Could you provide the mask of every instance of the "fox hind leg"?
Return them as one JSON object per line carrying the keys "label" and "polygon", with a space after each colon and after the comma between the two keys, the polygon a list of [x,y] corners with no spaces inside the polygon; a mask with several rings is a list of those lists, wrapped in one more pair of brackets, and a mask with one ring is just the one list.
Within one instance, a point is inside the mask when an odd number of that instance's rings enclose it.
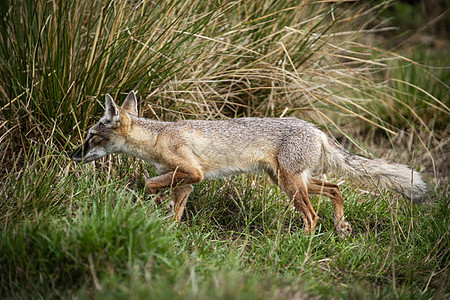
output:
{"label": "fox hind leg", "polygon": [[343,207],[343,199],[339,189],[338,185],[331,183],[311,178],[308,183],[307,187],[308,189],[308,193],[315,194],[323,195],[331,199],[332,201],[334,212],[334,223],[337,230],[340,238],[350,235],[352,231],[352,229],[349,223],[345,221]]}
{"label": "fox hind leg", "polygon": [[295,208],[299,211],[302,216],[305,226],[305,231],[309,234],[313,234],[317,225],[318,220],[318,216],[314,210],[309,198],[307,191],[307,186],[303,174],[296,174],[289,172],[285,170],[280,170],[278,178],[278,182],[281,188],[285,191],[289,198],[293,200]]}

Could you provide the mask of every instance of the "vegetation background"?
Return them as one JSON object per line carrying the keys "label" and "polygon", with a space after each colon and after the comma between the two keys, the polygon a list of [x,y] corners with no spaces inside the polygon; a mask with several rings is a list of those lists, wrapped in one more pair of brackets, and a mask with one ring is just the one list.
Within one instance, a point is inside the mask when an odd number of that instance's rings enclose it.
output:
{"label": "vegetation background", "polygon": [[[444,1],[313,1],[303,0],[180,1],[144,1],[4,0],[0,8],[0,298],[157,298],[201,299],[412,298],[450,298],[449,253],[449,119],[449,8]],[[416,204],[376,187],[358,187],[331,177],[342,186],[346,213],[355,231],[350,237],[340,241],[333,227],[331,203],[320,196],[312,199],[320,217],[319,228],[314,236],[304,236],[301,219],[285,195],[262,175],[245,175],[198,184],[190,197],[184,221],[175,225],[164,208],[155,208],[152,197],[144,193],[144,182],[155,170],[135,158],[116,155],[85,166],[72,163],[65,154],[81,141],[88,127],[102,116],[104,93],[110,93],[120,102],[131,89],[138,91],[140,115],[161,120],[234,118],[244,116],[294,116],[307,119],[333,136],[351,151],[369,157],[382,157],[407,164],[425,175],[431,191],[424,203]]]}

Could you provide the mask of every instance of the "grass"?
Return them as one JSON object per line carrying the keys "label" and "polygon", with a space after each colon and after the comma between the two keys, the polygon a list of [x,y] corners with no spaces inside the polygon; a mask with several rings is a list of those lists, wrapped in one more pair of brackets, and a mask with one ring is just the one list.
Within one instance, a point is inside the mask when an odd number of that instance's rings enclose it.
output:
{"label": "grass", "polygon": [[[389,29],[379,24],[378,7],[305,1],[242,1],[226,2],[204,1],[139,2],[119,1],[11,1],[0,7],[0,296],[4,298],[188,298],[197,299],[398,298],[444,298],[450,296],[448,153],[449,140],[448,55],[417,48],[412,54],[393,53],[375,44],[376,35]],[[175,225],[165,207],[155,207],[152,197],[144,193],[144,179],[154,175],[154,170],[138,159],[116,155],[89,165],[76,165],[65,156],[81,140],[87,128],[100,117],[105,92],[121,99],[130,89],[137,89],[142,115],[161,120],[230,118],[242,116],[298,116],[309,120],[339,139],[344,146],[369,157],[379,156],[406,163],[424,173],[432,191],[427,202],[417,205],[387,191],[364,191],[341,182],[347,219],[355,229],[351,237],[340,241],[334,229],[332,207],[327,198],[312,198],[320,219],[315,236],[305,236],[301,219],[284,194],[260,174],[199,183],[190,197],[183,222]]]}
{"label": "grass", "polygon": [[[340,241],[333,227],[333,215],[330,201],[315,199],[315,205],[321,219],[318,231],[311,238],[302,232],[301,217],[286,203],[288,199],[262,176],[254,177],[257,188],[249,188],[247,177],[207,182],[197,186],[189,204],[185,220],[179,224],[173,224],[164,208],[156,209],[151,199],[142,192],[142,182],[126,188],[127,180],[113,180],[104,172],[94,173],[91,166],[80,166],[71,186],[72,197],[59,210],[46,214],[41,213],[1,233],[1,283],[3,296],[19,298],[31,294],[41,297],[112,298],[249,298],[293,298],[297,295],[326,297],[413,298],[443,297],[448,291],[449,197],[437,196],[433,203],[413,206],[405,200],[388,194],[362,197],[357,191],[348,188],[344,190],[348,220],[352,223],[355,233],[348,239]],[[54,201],[51,197],[33,198],[41,201],[41,210],[50,211],[44,201]],[[65,178],[60,178],[54,184],[67,183]],[[43,166],[38,170],[43,173],[49,170]]]}

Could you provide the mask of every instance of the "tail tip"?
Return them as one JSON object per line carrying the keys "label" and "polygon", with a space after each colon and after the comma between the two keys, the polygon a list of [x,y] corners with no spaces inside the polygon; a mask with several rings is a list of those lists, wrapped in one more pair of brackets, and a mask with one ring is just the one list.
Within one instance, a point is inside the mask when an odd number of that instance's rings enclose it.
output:
{"label": "tail tip", "polygon": [[414,184],[414,187],[413,185],[412,189],[408,195],[406,195],[408,199],[413,201],[414,202],[426,202],[424,201],[428,198],[427,196],[427,192],[428,194],[429,190],[426,184],[426,183],[421,180],[420,181],[420,182]]}

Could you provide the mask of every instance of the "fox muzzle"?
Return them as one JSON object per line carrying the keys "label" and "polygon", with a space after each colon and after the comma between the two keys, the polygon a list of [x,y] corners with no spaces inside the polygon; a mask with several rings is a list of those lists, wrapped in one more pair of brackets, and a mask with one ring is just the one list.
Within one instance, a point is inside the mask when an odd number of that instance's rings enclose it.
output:
{"label": "fox muzzle", "polygon": [[80,162],[82,161],[85,156],[86,155],[88,146],[87,143],[85,143],[75,149],[74,151],[68,154],[69,158],[70,158],[75,161]]}

